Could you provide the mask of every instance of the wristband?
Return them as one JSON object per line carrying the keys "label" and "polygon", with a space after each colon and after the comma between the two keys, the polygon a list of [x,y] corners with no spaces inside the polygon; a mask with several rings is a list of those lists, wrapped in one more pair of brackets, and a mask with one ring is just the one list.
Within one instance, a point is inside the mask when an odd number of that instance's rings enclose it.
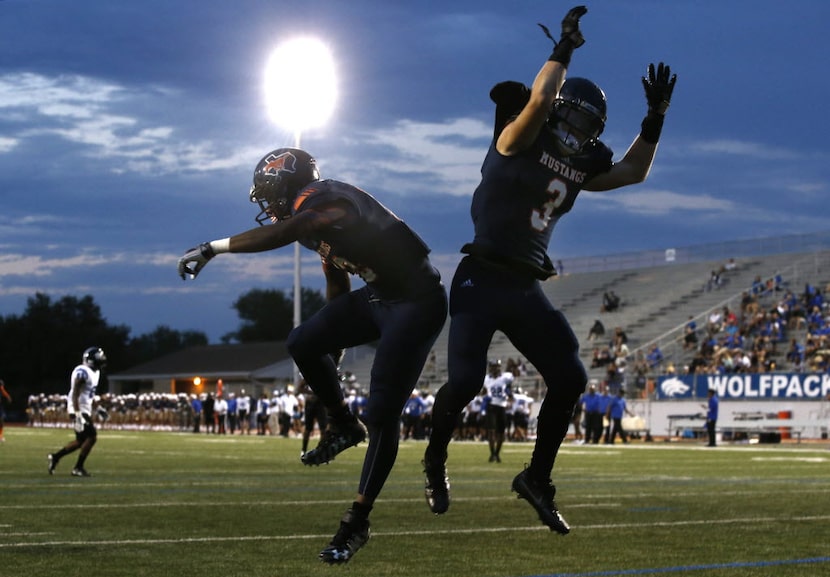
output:
{"label": "wristband", "polygon": [[568,38],[563,38],[555,47],[548,60],[560,63],[563,67],[567,68],[569,66],[572,55],[576,47],[574,43]]}
{"label": "wristband", "polygon": [[215,254],[226,253],[230,251],[229,245],[230,237],[218,240],[212,241],[208,244]]}
{"label": "wristband", "polygon": [[657,144],[660,137],[664,121],[664,116],[650,110],[641,123],[641,130],[640,137],[645,141],[652,144]]}

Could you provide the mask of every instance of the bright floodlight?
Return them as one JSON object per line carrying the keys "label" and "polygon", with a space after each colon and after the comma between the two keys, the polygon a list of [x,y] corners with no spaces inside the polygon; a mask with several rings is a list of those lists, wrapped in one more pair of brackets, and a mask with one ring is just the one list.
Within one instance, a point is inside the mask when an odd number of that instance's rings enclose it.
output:
{"label": "bright floodlight", "polygon": [[265,95],[270,117],[278,125],[298,133],[308,128],[316,127],[324,124],[332,113],[337,96],[335,77],[334,62],[327,47],[319,40],[311,38],[299,38],[280,45],[271,56],[267,64],[265,74]]}

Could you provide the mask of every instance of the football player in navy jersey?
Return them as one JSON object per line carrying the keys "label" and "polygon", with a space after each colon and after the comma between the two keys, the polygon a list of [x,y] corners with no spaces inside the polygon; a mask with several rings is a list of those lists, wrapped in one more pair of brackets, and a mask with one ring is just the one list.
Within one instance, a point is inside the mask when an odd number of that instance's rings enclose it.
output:
{"label": "football player in navy jersey", "polygon": [[588,9],[578,5],[564,17],[559,41],[529,88],[513,81],[497,84],[490,94],[496,105],[494,138],[482,166],[480,183],[474,194],[471,209],[475,235],[473,241],[461,249],[466,255],[457,267],[450,291],[450,327],[448,351],[448,381],[437,393],[433,413],[433,431],[423,459],[426,478],[425,495],[430,509],[438,515],[447,511],[451,500],[445,462],[457,415],[479,390],[486,370],[488,349],[495,331],[502,331],[545,380],[547,391],[539,412],[537,438],[529,465],[513,479],[512,489],[533,506],[543,524],[563,535],[571,530],[555,505],[551,475],[557,453],[566,435],[575,405],[585,388],[587,375],[578,355],[578,341],[563,314],[549,302],[539,283],[556,273],[546,252],[554,225],[572,207],[580,190],[603,191],[641,182],[648,176],[676,79],[665,64],[650,65],[643,81],[648,109],[639,134],[619,161],[613,162],[611,149],[598,140],[606,122],[606,99],[600,87],[585,78],[564,78],[574,50],[585,42],[578,24]]}
{"label": "football player in navy jersey", "polygon": [[[394,464],[397,455],[401,413],[419,377],[429,353],[446,320],[447,298],[439,273],[428,258],[429,248],[408,226],[368,193],[342,181],[321,180],[314,157],[297,148],[281,148],[268,153],[257,165],[249,198],[262,209],[256,219],[262,226],[190,249],[178,262],[179,276],[194,278],[211,258],[220,253],[249,253],[277,249],[296,241],[320,254],[327,283],[327,305],[288,334],[287,347],[304,378],[325,407],[330,419],[317,447],[302,454],[302,462],[307,465],[327,463],[344,450],[365,440],[368,432],[369,439],[356,500],[347,511],[333,540],[320,554],[322,562],[346,563],[369,538],[369,514]],[[343,348],[378,341],[363,424],[354,414],[344,400],[336,365]],[[349,274],[360,276],[366,284],[352,292]]]}

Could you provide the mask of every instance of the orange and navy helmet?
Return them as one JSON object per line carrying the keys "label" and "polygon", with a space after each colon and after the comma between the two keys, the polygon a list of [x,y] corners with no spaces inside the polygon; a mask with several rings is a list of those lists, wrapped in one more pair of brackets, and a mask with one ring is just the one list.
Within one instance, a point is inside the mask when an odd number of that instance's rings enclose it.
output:
{"label": "orange and navy helmet", "polygon": [[250,201],[259,204],[261,210],[255,219],[261,225],[268,221],[273,222],[291,217],[291,206],[298,193],[309,184],[320,179],[320,175],[315,159],[305,151],[297,148],[279,148],[268,153],[259,162],[256,167],[249,196]]}

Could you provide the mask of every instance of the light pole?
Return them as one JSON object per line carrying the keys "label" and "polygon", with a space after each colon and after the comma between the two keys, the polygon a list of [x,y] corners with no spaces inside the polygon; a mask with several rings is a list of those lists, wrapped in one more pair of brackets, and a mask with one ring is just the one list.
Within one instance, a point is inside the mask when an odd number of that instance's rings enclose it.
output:
{"label": "light pole", "polygon": [[[265,72],[265,97],[270,117],[277,125],[294,132],[294,147],[300,148],[302,131],[325,124],[333,111],[337,95],[334,62],[326,45],[314,38],[303,37],[287,41],[276,48],[268,60]],[[301,315],[301,252],[299,243],[294,245],[293,327],[298,326],[302,320]],[[299,371],[295,364],[293,378],[295,385],[299,380]]]}

